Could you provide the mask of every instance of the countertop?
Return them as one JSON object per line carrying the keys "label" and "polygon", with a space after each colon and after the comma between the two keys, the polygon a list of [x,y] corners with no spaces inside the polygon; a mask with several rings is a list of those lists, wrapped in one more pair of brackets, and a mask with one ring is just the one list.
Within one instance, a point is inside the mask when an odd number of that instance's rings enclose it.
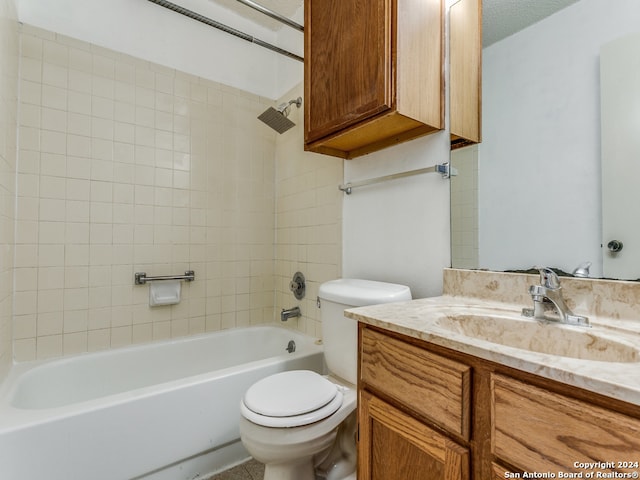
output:
{"label": "countertop", "polygon": [[[590,316],[591,328],[563,325],[552,322],[541,322],[521,316],[522,305],[443,295],[443,296],[404,302],[354,308],[345,311],[345,315],[360,322],[419,339],[447,348],[614,398],[640,406],[640,322],[631,322],[625,319]],[[598,343],[598,338],[612,339],[627,353],[627,362],[591,360],[561,356],[508,346],[463,334],[442,326],[448,317],[472,312],[510,318],[525,322],[534,322],[538,324],[537,334],[546,345],[550,342],[564,342],[561,347],[568,349],[569,353],[579,355],[567,339],[572,339],[575,331],[578,339],[586,340],[582,347],[598,358],[599,354],[611,355],[611,348],[604,349]],[[490,333],[497,338],[501,335],[519,335],[519,329],[515,328],[508,332],[503,328],[497,328]]]}

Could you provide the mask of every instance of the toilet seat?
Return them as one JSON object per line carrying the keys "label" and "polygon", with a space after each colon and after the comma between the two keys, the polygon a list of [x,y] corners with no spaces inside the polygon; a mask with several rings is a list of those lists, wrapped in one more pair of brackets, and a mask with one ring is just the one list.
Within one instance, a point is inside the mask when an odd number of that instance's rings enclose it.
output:
{"label": "toilet seat", "polygon": [[259,425],[278,428],[302,426],[319,421],[335,413],[343,403],[343,395],[341,388],[315,372],[304,370],[296,370],[284,372],[267,377],[257,382],[248,389],[241,403],[241,413],[248,420]]}

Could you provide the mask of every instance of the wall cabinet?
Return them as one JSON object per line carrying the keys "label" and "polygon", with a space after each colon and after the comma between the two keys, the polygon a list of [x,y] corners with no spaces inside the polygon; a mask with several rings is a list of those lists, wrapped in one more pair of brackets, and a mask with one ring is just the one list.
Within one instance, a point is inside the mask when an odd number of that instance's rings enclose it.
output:
{"label": "wall cabinet", "polygon": [[[558,478],[560,473],[614,472],[631,474],[640,471],[640,407],[589,392],[401,335],[360,324],[359,329],[359,405],[358,480],[425,479],[494,479],[514,478],[523,472],[552,473]],[[576,466],[576,462],[611,462],[609,466],[590,468]]]}
{"label": "wall cabinet", "polygon": [[305,99],[305,150],[351,159],[444,128],[443,74],[444,40],[444,7],[442,0],[305,0],[305,56],[304,77]]}
{"label": "wall cabinet", "polygon": [[451,148],[458,148],[481,142],[481,105],[482,51],[482,0],[459,0],[450,7],[449,15],[450,23],[449,31],[450,61],[450,124]]}

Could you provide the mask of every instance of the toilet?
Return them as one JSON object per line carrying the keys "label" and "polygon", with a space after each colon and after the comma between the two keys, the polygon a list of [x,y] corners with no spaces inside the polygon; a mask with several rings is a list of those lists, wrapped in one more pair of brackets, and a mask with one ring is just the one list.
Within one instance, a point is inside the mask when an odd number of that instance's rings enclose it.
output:
{"label": "toilet", "polygon": [[249,388],[242,399],[240,429],[241,440],[248,452],[257,460],[265,464],[264,480],[356,480],[356,446],[355,442],[357,393],[357,322],[343,316],[343,310],[353,307],[411,300],[410,288],[402,285],[358,279],[338,279],[321,284],[319,294],[324,352],[329,374],[324,376],[308,370],[297,370],[278,373],[260,380]]}

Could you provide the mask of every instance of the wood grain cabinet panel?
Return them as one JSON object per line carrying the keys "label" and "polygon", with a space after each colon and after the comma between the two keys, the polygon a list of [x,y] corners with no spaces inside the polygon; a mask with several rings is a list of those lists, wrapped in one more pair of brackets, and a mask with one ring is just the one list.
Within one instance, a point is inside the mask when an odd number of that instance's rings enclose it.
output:
{"label": "wood grain cabinet panel", "polygon": [[450,107],[451,141],[452,148],[457,148],[481,142],[481,116],[482,40],[482,0],[459,0],[450,7],[450,31],[449,35],[450,45]]}
{"label": "wood grain cabinet panel", "polygon": [[344,158],[352,158],[444,128],[443,75],[444,40],[444,5],[442,0],[305,0],[305,63],[304,67],[305,103],[305,149]]}
{"label": "wood grain cabinet panel", "polygon": [[[574,468],[574,462],[597,462],[640,461],[640,420],[524,383],[502,375],[492,375],[492,448],[494,455],[517,467],[530,472],[585,472],[584,468]],[[608,471],[637,472],[639,467],[625,468],[616,466]]]}
{"label": "wood grain cabinet panel", "polygon": [[383,394],[405,405],[409,409],[433,421],[452,433],[466,440],[469,438],[470,422],[471,367],[432,353],[411,344],[366,328],[362,333],[361,348],[361,381]]}
{"label": "wood grain cabinet panel", "polygon": [[[495,480],[509,478],[614,478],[611,473],[640,474],[640,406],[609,398],[469,355],[368,325],[359,324],[359,409],[358,480],[433,480],[471,477],[475,480]],[[612,465],[576,466],[575,461],[584,464],[609,461]],[[549,473],[556,476],[536,477],[532,475]],[[572,472],[583,476],[570,477]]]}
{"label": "wood grain cabinet panel", "polygon": [[307,93],[305,122],[306,142],[312,142],[388,109],[392,108],[391,95],[390,46],[391,0],[346,1],[340,0],[314,0],[304,7],[307,14],[306,25],[309,51],[305,54],[310,59],[305,66],[311,94]]}
{"label": "wood grain cabinet panel", "polygon": [[360,428],[359,451],[359,468],[358,479],[363,480],[463,480],[469,478],[469,451],[441,434],[389,404],[365,391],[361,391],[359,401],[359,422]]}

